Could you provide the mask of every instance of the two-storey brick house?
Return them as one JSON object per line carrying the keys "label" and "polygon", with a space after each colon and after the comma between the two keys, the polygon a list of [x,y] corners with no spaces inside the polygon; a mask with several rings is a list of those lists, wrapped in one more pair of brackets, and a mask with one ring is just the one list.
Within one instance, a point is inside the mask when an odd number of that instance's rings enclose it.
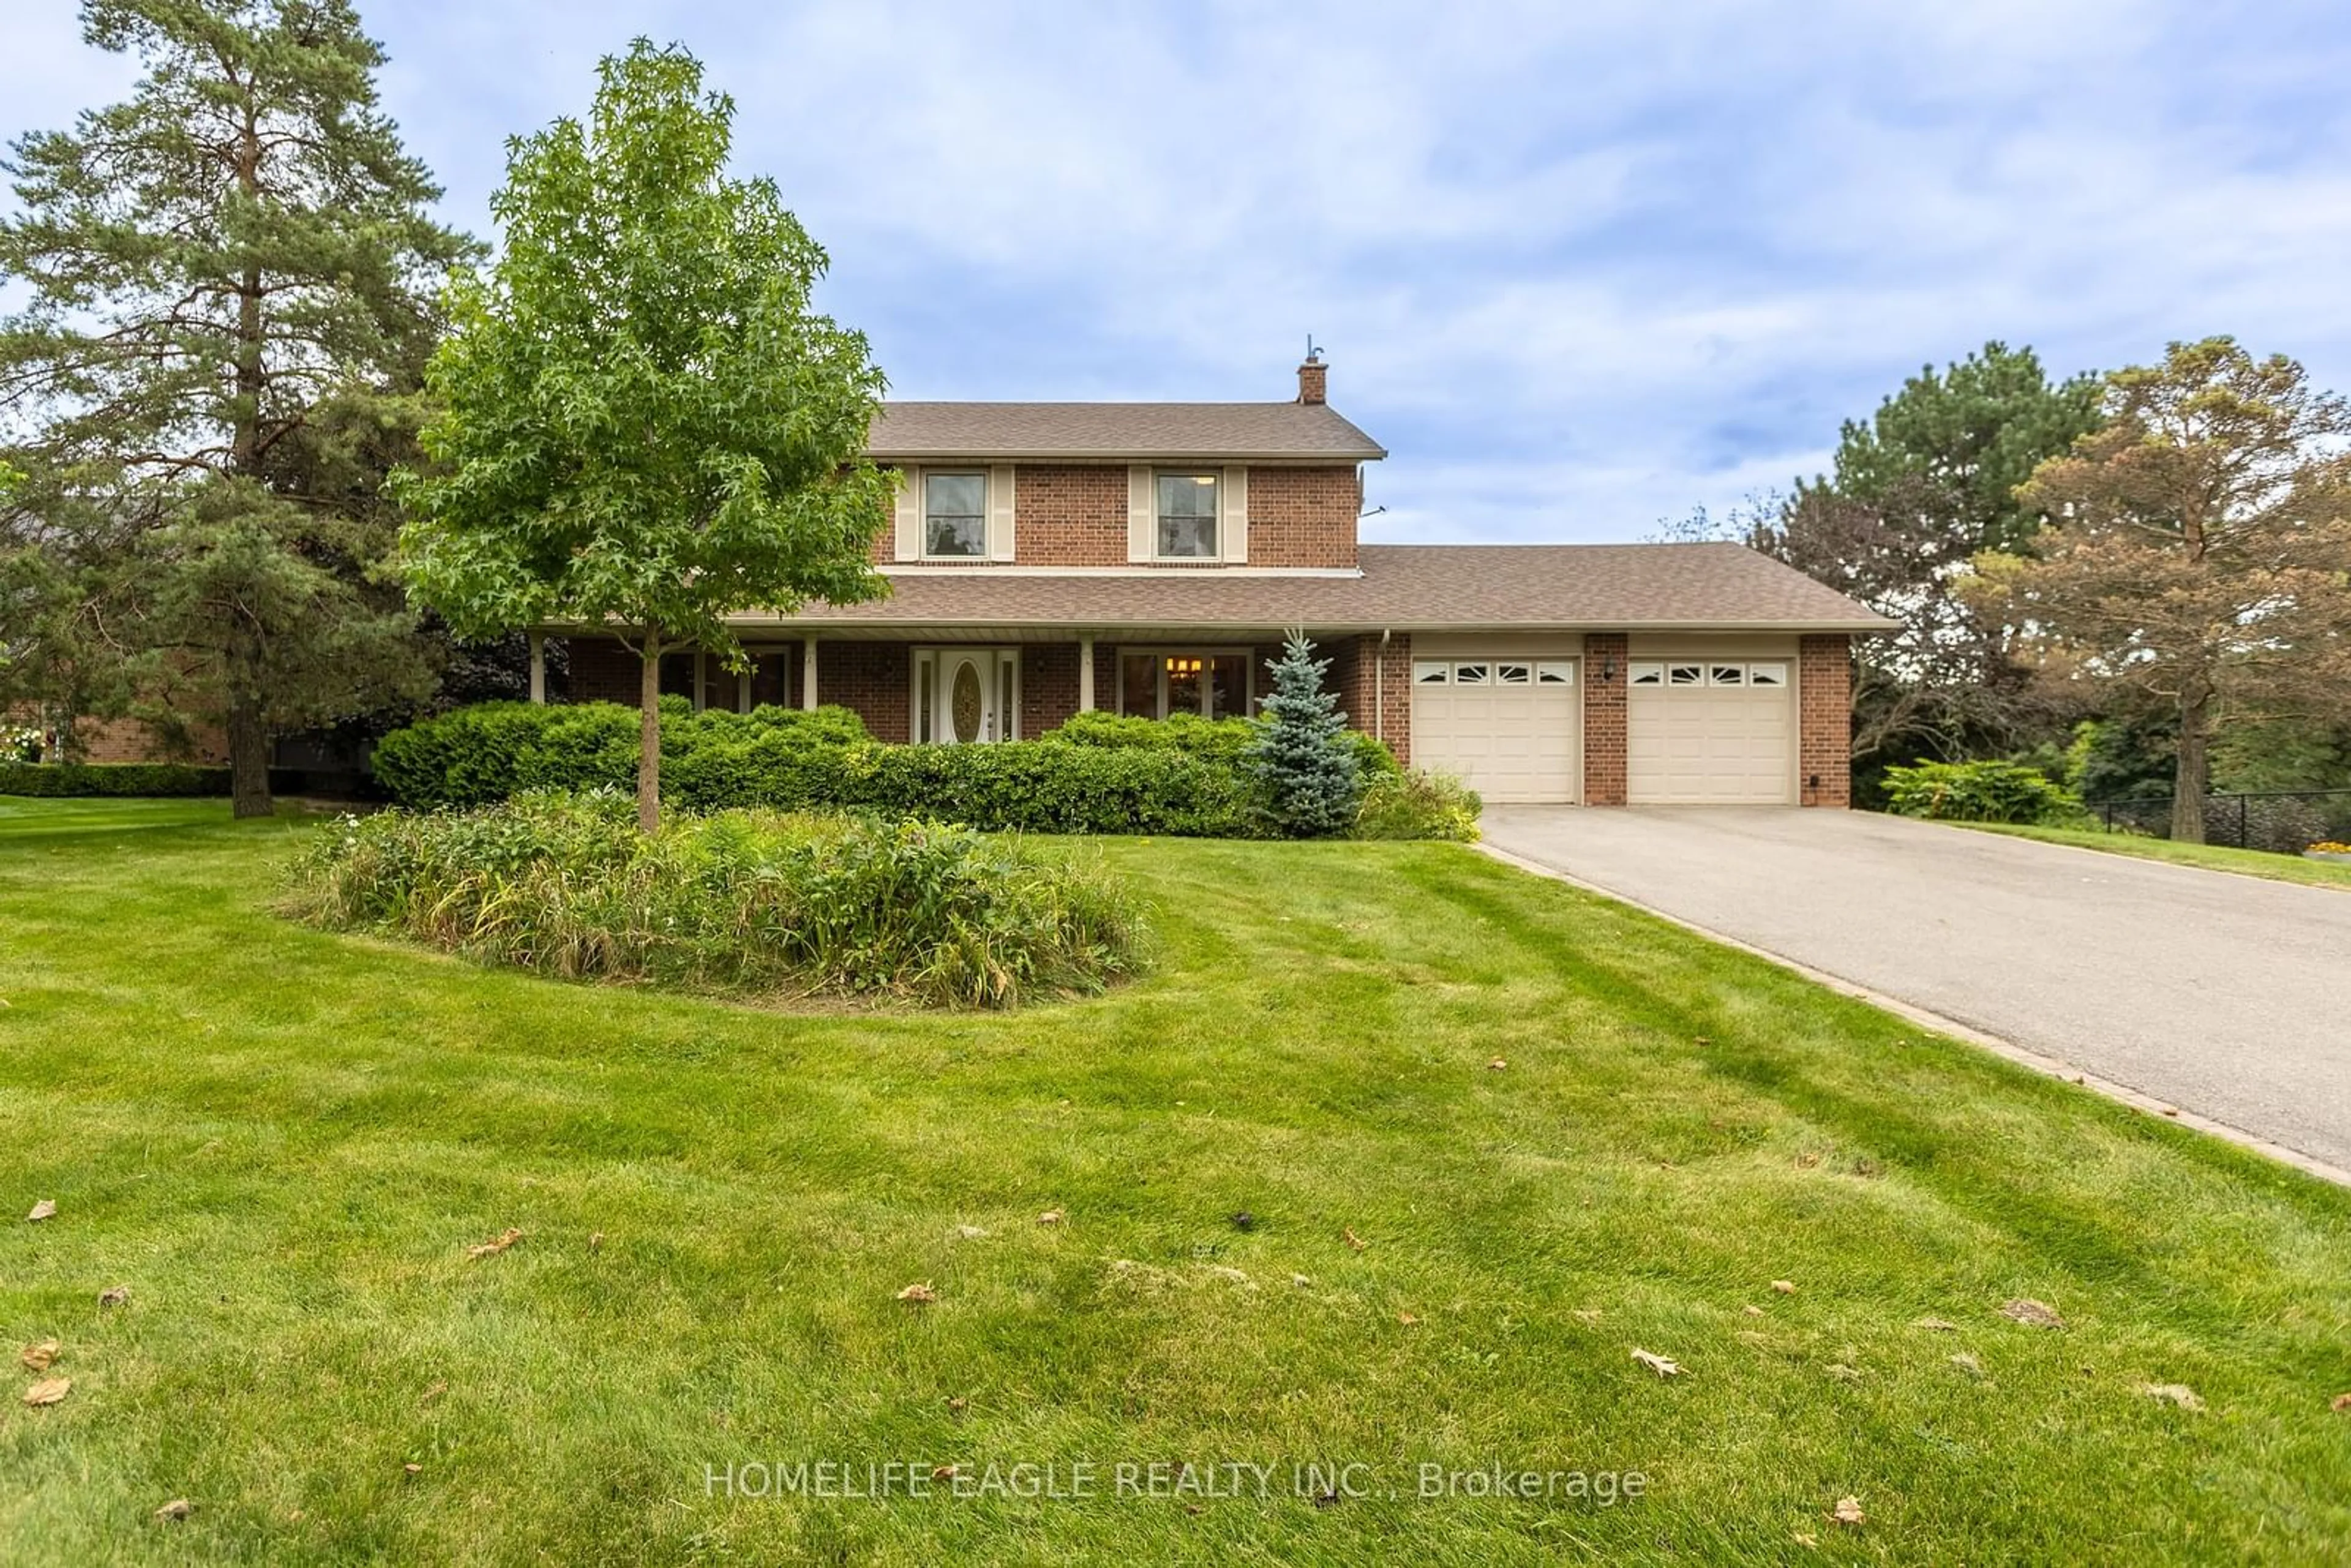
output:
{"label": "two-storey brick house", "polygon": [[[894,520],[874,545],[891,595],[875,602],[737,618],[753,665],[739,675],[688,651],[668,660],[663,683],[706,706],[845,704],[885,741],[971,745],[1040,736],[1081,710],[1223,716],[1252,711],[1283,630],[1301,626],[1327,655],[1350,721],[1414,764],[1460,773],[1493,801],[1761,801],[1844,805],[1848,789],[1848,638],[1886,623],[1803,575],[1738,546],[1451,546],[1360,544],[1364,468],[1387,453],[1325,402],[1326,366],[1310,358],[1292,402],[1260,403],[889,403],[871,432],[871,456],[902,474]],[[611,638],[569,638],[569,695],[633,702],[639,678],[635,656]]]}

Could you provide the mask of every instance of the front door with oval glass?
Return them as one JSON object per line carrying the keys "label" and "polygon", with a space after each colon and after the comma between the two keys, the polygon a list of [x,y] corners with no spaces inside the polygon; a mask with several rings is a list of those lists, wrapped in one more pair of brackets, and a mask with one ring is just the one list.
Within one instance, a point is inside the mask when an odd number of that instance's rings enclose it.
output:
{"label": "front door with oval glass", "polygon": [[993,648],[917,649],[914,658],[911,733],[917,743],[972,744],[1019,737],[1019,650]]}

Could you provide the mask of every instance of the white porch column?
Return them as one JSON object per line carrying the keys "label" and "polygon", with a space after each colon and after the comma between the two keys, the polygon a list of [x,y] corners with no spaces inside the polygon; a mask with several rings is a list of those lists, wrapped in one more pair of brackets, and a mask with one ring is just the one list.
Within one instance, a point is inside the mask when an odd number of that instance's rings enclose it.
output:
{"label": "white porch column", "polygon": [[818,706],[818,684],[819,664],[817,640],[812,634],[803,639],[802,684],[802,708],[813,711]]}
{"label": "white porch column", "polygon": [[1090,712],[1095,709],[1095,643],[1092,636],[1080,638],[1077,708],[1081,712]]}
{"label": "white porch column", "polygon": [[535,630],[528,633],[529,673],[529,701],[535,705],[543,705],[546,701],[546,675],[544,633]]}

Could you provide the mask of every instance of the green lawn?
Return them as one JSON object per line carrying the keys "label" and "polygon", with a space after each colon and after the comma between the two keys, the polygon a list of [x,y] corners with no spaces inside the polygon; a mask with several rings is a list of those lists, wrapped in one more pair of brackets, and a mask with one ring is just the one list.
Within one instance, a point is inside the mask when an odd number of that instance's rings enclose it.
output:
{"label": "green lawn", "polygon": [[1970,823],[1954,825],[2141,858],[2316,886],[2351,889],[2351,863],[2309,860],[2304,857],[2219,846],[2174,842],[2168,840],[2102,830]]}
{"label": "green lawn", "polygon": [[[281,924],[263,908],[298,823],[228,826],[218,805],[0,807],[0,1321],[21,1345],[56,1338],[71,1395],[50,1409],[0,1401],[0,1561],[786,1563],[2342,1562],[2351,1548],[2351,1195],[1952,1043],[1625,909],[1447,845],[1117,843],[1109,852],[1155,895],[1165,955],[1155,976],[1108,998],[1013,1016],[787,1015],[695,999],[558,985]],[[917,1464],[933,1496],[880,1500],[712,1495],[711,1477],[825,1460]],[[1418,1498],[1421,1467],[1641,1473],[1639,1500]],[[1195,1490],[1269,1466],[1268,1496],[1119,1496],[1117,1467],[1182,1463]],[[1056,1465],[1068,1500],[987,1492],[988,1466]],[[1364,1465],[1325,1507],[1294,1494],[1293,1465]],[[2053,1304],[2063,1329],[2022,1327],[1997,1310],[2020,1296]],[[1823,1518],[1849,1493],[1867,1514],[1858,1530]],[[2202,1409],[2159,1402],[2147,1385],[2189,1385]],[[465,1252],[512,1226],[522,1239],[495,1257]],[[1636,1347],[1680,1363],[1671,1379],[1634,1362]]]}

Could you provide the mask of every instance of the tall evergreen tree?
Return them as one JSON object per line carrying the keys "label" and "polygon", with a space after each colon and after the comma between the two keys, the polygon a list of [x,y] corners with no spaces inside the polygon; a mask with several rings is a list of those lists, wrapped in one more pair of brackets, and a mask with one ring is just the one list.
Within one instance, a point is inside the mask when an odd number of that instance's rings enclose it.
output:
{"label": "tall evergreen tree", "polygon": [[1271,666],[1274,692],[1264,699],[1249,754],[1252,768],[1266,788],[1276,824],[1293,837],[1318,837],[1341,833],[1353,821],[1364,785],[1356,752],[1343,739],[1346,716],[1322,681],[1331,661],[1316,659],[1301,631],[1291,631],[1285,640],[1283,656]]}
{"label": "tall evergreen tree", "polygon": [[158,704],[149,716],[217,724],[227,739],[238,815],[266,814],[271,736],[427,689],[431,678],[411,614],[375,572],[392,540],[378,481],[422,415],[413,392],[439,327],[434,304],[441,277],[473,246],[426,212],[440,193],[379,107],[372,75],[385,58],[345,0],[86,0],[83,36],[96,47],[137,55],[147,70],[126,101],[84,113],[71,131],[25,135],[7,163],[24,212],[0,225],[0,274],[26,289],[30,303],[0,324],[0,426],[28,478],[6,507],[0,559],[39,557],[47,643],[30,662],[68,703]]}
{"label": "tall evergreen tree", "polygon": [[2100,421],[2098,382],[2086,375],[2052,382],[2033,351],[1994,342],[1940,371],[1928,366],[1883,402],[1873,418],[1844,424],[1831,475],[1798,486],[1777,511],[1749,532],[1749,542],[1902,623],[1901,631],[1860,643],[1855,752],[1857,768],[2014,744],[2044,706],[2004,650],[2001,628],[1952,591],[1970,561],[1981,551],[2028,549],[2040,517],[2014,496],[2040,461],[2061,454]]}

